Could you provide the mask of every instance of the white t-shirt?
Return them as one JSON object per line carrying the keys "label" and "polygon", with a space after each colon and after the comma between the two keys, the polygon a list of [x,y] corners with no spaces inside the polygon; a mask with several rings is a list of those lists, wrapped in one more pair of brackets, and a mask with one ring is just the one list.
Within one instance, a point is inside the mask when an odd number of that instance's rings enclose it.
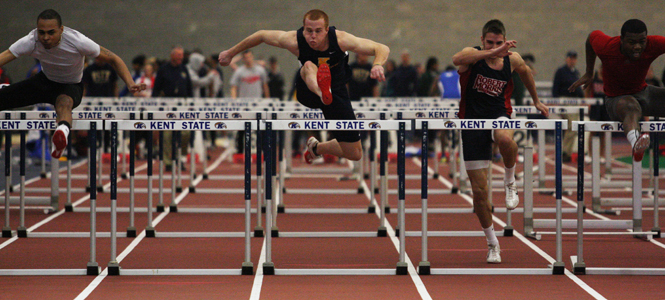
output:
{"label": "white t-shirt", "polygon": [[253,65],[251,69],[244,66],[239,67],[233,74],[230,82],[232,86],[237,86],[238,92],[238,97],[245,98],[259,98],[263,97],[263,84],[267,82],[267,74],[264,68],[259,65]]}
{"label": "white t-shirt", "polygon": [[77,31],[68,27],[64,27],[60,42],[57,46],[50,49],[45,49],[38,39],[37,29],[32,30],[28,35],[20,39],[10,46],[9,50],[15,57],[26,56],[31,56],[41,61],[42,71],[49,80],[60,83],[69,84],[76,84],[81,82],[83,73],[85,56],[96,57],[100,55],[100,46],[89,38]]}

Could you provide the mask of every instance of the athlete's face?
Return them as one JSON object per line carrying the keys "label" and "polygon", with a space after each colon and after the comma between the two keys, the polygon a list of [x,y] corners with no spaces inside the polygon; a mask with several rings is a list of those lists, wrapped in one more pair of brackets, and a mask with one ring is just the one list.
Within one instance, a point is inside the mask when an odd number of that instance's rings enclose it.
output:
{"label": "athlete's face", "polygon": [[307,42],[311,48],[320,51],[327,50],[323,48],[328,46],[326,42],[327,40],[328,29],[325,25],[325,22],[323,18],[317,20],[313,20],[305,19],[304,26],[304,30],[303,34]]}
{"label": "athlete's face", "polygon": [[621,52],[627,56],[632,60],[636,60],[640,58],[642,53],[645,49],[647,45],[647,32],[639,33],[630,33],[626,32],[621,38]]}
{"label": "athlete's face", "polygon": [[56,19],[38,19],[37,25],[38,39],[41,44],[47,49],[51,49],[59,44],[63,30],[63,26],[58,26],[58,23]]}
{"label": "athlete's face", "polygon": [[483,45],[483,50],[491,50],[497,48],[501,46],[505,43],[505,36],[502,34],[497,34],[489,32],[487,33],[486,33],[484,37],[480,37]]}

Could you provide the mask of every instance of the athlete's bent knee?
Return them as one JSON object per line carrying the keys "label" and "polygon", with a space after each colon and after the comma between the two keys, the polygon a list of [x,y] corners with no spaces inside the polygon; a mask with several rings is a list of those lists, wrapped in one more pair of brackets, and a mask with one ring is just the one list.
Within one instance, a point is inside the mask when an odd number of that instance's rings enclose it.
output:
{"label": "athlete's bent knee", "polygon": [[361,160],[363,156],[363,152],[362,149],[355,149],[349,153],[348,154],[346,158],[352,161],[357,161]]}

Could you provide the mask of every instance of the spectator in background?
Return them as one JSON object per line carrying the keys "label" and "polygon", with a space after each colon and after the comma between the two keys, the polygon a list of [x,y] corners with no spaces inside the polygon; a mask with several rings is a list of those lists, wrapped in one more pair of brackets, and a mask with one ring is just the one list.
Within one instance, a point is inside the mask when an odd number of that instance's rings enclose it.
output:
{"label": "spectator in background", "polygon": [[655,76],[653,68],[654,67],[650,67],[648,71],[646,76],[645,81],[648,85],[658,86],[658,87],[662,86],[662,85],[659,79],[656,77]]}
{"label": "spectator in background", "polygon": [[[519,74],[514,72],[512,75],[513,85],[513,92],[512,97],[515,101],[515,106],[521,106],[525,104],[523,100],[525,95],[526,89],[524,84],[519,76]],[[535,77],[535,72],[532,67],[535,62],[535,57],[531,54],[526,54],[522,56],[522,57],[527,66],[532,69],[532,73]]]}
{"label": "spectator in background", "polygon": [[268,79],[267,74],[264,68],[255,63],[253,54],[251,50],[247,50],[242,53],[243,66],[237,68],[234,72],[231,79],[231,97],[235,99],[239,97],[246,98],[270,98],[269,89],[267,83]]}
{"label": "spectator in background", "polygon": [[356,54],[356,61],[349,65],[351,72],[351,78],[348,83],[349,95],[351,101],[358,101],[365,97],[378,97],[379,93],[378,80],[370,78],[370,73],[373,66],[369,61],[367,55],[360,54]]}
{"label": "spectator in background", "polygon": [[42,71],[41,64],[39,60],[37,59],[35,59],[35,63],[29,70],[26,76],[26,78],[29,78],[37,74]]}
{"label": "spectator in background", "polygon": [[401,55],[401,65],[395,69],[393,77],[395,77],[392,83],[393,84],[394,96],[401,97],[410,97],[416,95],[416,89],[418,81],[418,73],[416,67],[411,64],[411,59],[408,50],[404,50]]}
{"label": "spectator in background", "polygon": [[282,100],[284,96],[284,87],[285,83],[284,78],[282,74],[279,69],[277,59],[275,56],[269,58],[268,82],[268,86],[269,92],[270,97],[275,98]]}
{"label": "spectator in background", "polygon": [[[567,52],[565,61],[565,65],[556,70],[552,90],[552,97],[575,97],[580,98],[584,96],[584,94],[581,87],[577,87],[574,91],[571,92],[567,89],[580,78],[579,71],[575,68],[577,60],[577,52],[572,50]],[[562,160],[565,162],[570,162],[572,154],[576,151],[575,143],[577,134],[573,130],[569,130],[564,133],[562,155]],[[565,114],[564,116],[568,121],[568,128],[572,128],[572,121],[579,120],[579,114]]]}
{"label": "spectator in background", "polygon": [[386,81],[382,83],[382,87],[380,88],[381,92],[380,91],[380,96],[385,97],[391,97],[395,95],[394,89],[395,85],[394,81],[395,81],[394,77],[395,71],[395,63],[393,59],[387,60],[384,68],[385,72]]}
{"label": "spectator in background", "polygon": [[460,99],[461,97],[459,79],[459,75],[456,67],[452,65],[448,65],[445,70],[439,77],[438,84],[439,90],[441,93],[441,97],[445,99]]}
{"label": "spectator in background", "polygon": [[[162,65],[159,69],[155,78],[155,82],[153,86],[152,97],[193,97],[193,91],[192,83],[187,68],[183,65],[184,53],[184,48],[177,46],[172,49],[170,56],[170,61]],[[172,141],[172,131],[164,131],[164,161],[166,172],[172,171],[173,159],[172,147],[170,146]],[[190,131],[182,131],[182,138],[181,149],[186,152],[187,146],[190,139]]]}
{"label": "spectator in background", "polygon": [[438,60],[434,57],[430,57],[427,61],[425,70],[418,80],[417,96],[426,97],[432,96],[436,96],[440,95],[437,84],[439,75],[438,66]]}
{"label": "spectator in background", "polygon": [[[205,57],[199,53],[192,53],[189,57],[189,61],[187,64],[187,68],[192,84],[193,93],[193,97],[204,97],[208,96],[207,91],[209,90],[209,86],[214,82],[214,76],[216,75],[216,71],[214,69],[210,69],[204,68]],[[205,75],[201,76],[199,75],[205,73]],[[201,92],[203,89],[203,93]]]}
{"label": "spectator in background", "polygon": [[216,75],[213,77],[213,81],[208,92],[208,97],[224,97],[223,84],[223,72],[221,66],[217,63],[218,54],[213,54],[206,59],[206,64],[208,68],[216,71]]}
{"label": "spectator in background", "polygon": [[[133,69],[132,78],[135,80],[141,76],[141,73],[146,62],[146,56],[143,54],[139,54],[132,59],[132,71]],[[119,93],[119,97],[124,97],[130,95],[131,95],[127,89],[126,87]]]}
{"label": "spectator in background", "polygon": [[94,61],[95,62],[84,69],[82,81],[84,85],[85,95],[92,97],[113,97],[117,96],[117,82],[118,76],[113,67],[101,58],[97,57]]}
{"label": "spectator in background", "polygon": [[[594,75],[593,83],[587,87],[584,91],[585,97],[590,98],[597,98],[604,99],[605,95],[603,87],[602,70],[602,64]],[[589,118],[593,121],[611,121],[604,103],[602,104],[595,104],[590,106],[589,111]],[[605,158],[602,156],[605,152],[604,150],[606,146],[605,134],[597,132],[591,132],[591,135],[597,135],[600,137],[601,147],[600,151],[601,155],[601,164],[605,162]]]}
{"label": "spectator in background", "polygon": [[146,85],[146,89],[143,91],[134,93],[133,97],[149,97],[152,95],[152,91],[154,86],[155,79],[154,68],[153,64],[147,62],[143,67],[143,71],[139,77],[135,79],[135,83],[143,83]]}

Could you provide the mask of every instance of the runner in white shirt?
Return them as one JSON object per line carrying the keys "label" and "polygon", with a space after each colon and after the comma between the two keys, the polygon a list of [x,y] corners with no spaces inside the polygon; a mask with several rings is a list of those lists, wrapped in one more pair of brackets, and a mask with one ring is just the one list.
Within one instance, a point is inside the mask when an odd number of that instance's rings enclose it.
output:
{"label": "runner in white shirt", "polygon": [[100,58],[104,61],[110,63],[132,92],[142,91],[146,88],[146,84],[136,84],[132,78],[126,65],[119,57],[107,49],[103,48],[87,37],[73,29],[62,26],[61,17],[56,11],[49,9],[42,12],[37,18],[37,28],[33,30],[26,36],[20,39],[0,54],[0,67],[20,56],[31,56],[39,60],[42,66],[42,71],[36,75],[28,79],[0,89],[0,111],[42,103],[48,103],[55,106],[58,127],[53,135],[51,154],[53,158],[60,158],[67,144],[67,139],[72,123],[72,109],[80,104],[83,93],[83,86],[81,82],[85,56],[96,58]]}

